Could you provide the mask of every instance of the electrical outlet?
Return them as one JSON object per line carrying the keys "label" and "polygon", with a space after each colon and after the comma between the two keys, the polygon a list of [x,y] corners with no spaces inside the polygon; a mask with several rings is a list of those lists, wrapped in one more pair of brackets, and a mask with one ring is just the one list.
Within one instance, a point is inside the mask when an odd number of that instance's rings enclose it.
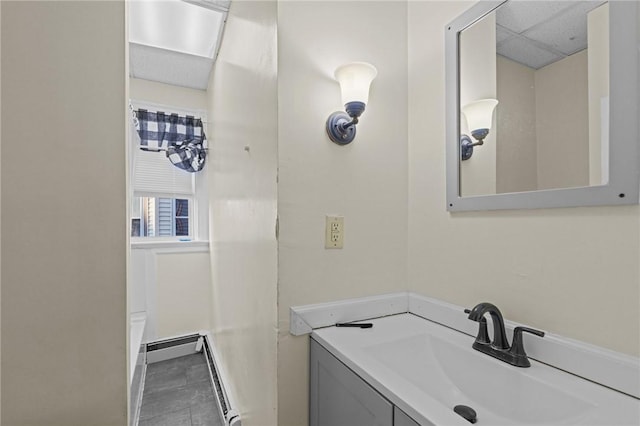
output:
{"label": "electrical outlet", "polygon": [[344,242],[344,217],[338,216],[326,216],[325,239],[325,249],[342,249]]}

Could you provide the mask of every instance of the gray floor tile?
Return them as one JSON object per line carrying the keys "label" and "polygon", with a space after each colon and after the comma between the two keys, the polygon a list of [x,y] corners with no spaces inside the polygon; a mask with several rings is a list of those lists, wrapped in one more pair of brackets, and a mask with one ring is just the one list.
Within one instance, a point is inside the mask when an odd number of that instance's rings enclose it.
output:
{"label": "gray floor tile", "polygon": [[156,416],[139,422],[139,426],[192,426],[190,409],[186,408],[181,410],[162,415]]}
{"label": "gray floor tile", "polygon": [[140,419],[146,419],[176,411],[198,404],[205,402],[210,403],[214,403],[214,397],[211,385],[208,381],[199,381],[194,383],[150,393],[144,394],[140,414]]}
{"label": "gray floor tile", "polygon": [[203,354],[195,354],[148,365],[142,402],[140,410],[140,426],[222,426],[221,416],[218,412],[209,375],[206,359]]}
{"label": "gray floor tile", "polygon": [[191,383],[203,380],[210,380],[209,370],[206,364],[196,365],[187,368],[186,373],[186,377],[187,383]]}
{"label": "gray floor tile", "polygon": [[153,374],[147,376],[145,380],[145,393],[154,393],[160,391],[185,385],[187,384],[187,368],[181,367],[172,367],[174,368],[169,368],[164,371],[158,371]]}
{"label": "gray floor tile", "polygon": [[215,402],[208,404],[202,404],[196,405],[191,407],[191,416],[192,426],[223,426],[223,424],[217,408]]}
{"label": "gray floor tile", "polygon": [[196,365],[201,365],[206,364],[206,361],[204,355],[200,353],[195,354],[159,362],[153,363],[148,364],[147,371],[148,376],[163,372],[170,369],[177,368],[187,368]]}

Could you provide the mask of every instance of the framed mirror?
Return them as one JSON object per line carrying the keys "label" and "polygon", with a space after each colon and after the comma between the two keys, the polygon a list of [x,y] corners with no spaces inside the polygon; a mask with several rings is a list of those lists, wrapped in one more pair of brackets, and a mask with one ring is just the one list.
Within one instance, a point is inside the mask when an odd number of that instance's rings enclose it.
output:
{"label": "framed mirror", "polygon": [[640,34],[640,1],[546,1],[508,0],[504,1],[480,1],[445,27],[446,57],[446,135],[447,211],[459,211],[637,204],[640,190],[640,89],[639,78]]}

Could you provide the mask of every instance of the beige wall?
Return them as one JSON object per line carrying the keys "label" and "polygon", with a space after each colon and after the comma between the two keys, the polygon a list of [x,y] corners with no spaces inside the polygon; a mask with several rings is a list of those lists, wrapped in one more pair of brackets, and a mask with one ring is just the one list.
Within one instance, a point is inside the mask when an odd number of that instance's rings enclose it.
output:
{"label": "beige wall", "polygon": [[498,193],[529,191],[537,189],[537,144],[536,137],[535,84],[534,80],[535,70],[506,58],[502,56],[497,56],[497,97],[500,103],[495,113],[496,119],[496,189]]}
{"label": "beige wall", "polygon": [[[592,139],[589,135],[589,115],[595,104],[597,120],[600,121],[600,95],[595,101],[587,100],[587,51],[585,50],[539,69],[535,70],[498,55],[498,98],[501,104],[497,111],[498,123],[497,187],[499,192],[512,192],[582,186],[589,185],[589,163],[593,148],[597,147],[597,161],[600,161],[600,137]],[[598,124],[596,132],[601,132]],[[590,48],[589,58],[593,53]],[[598,163],[598,178],[600,168]]]}
{"label": "beige wall", "polygon": [[430,140],[444,140],[444,105],[443,26],[471,5],[463,2],[409,2],[409,288],[413,291],[461,305],[472,306],[481,301],[492,301],[502,308],[506,318],[618,351],[638,356],[640,345],[640,271],[638,265],[640,254],[640,210],[638,206],[577,208],[489,212],[447,213],[443,207],[445,195],[444,145]]}
{"label": "beige wall", "polygon": [[[589,186],[589,133],[587,51],[583,50],[564,59],[551,64],[537,70],[534,75],[536,91],[536,124],[538,176],[538,189],[546,189]],[[559,120],[560,115],[563,119]]]}
{"label": "beige wall", "polygon": [[[463,31],[460,37],[460,106],[482,99],[497,99],[496,66],[496,20],[495,13],[490,13],[484,18]],[[460,165],[460,191],[463,196],[483,195],[496,193],[496,172],[495,111],[490,134],[485,138],[483,146],[474,147],[473,156],[468,160],[462,161]],[[469,136],[475,143],[463,113],[460,122],[461,133]],[[499,104],[497,109],[502,108]]]}
{"label": "beige wall", "polygon": [[[602,161],[608,161],[608,156],[602,156],[603,149],[608,149],[608,138],[602,139],[603,124],[602,115],[608,111],[602,111],[602,99],[609,97],[609,14],[609,7],[608,2],[588,13],[588,81],[589,113],[589,184],[598,185],[608,182],[607,170],[609,165],[603,165]],[[608,129],[607,122],[604,130]],[[605,172],[603,177],[603,169]]]}
{"label": "beige wall", "polygon": [[2,224],[2,424],[7,426],[34,425],[84,426],[91,425],[125,425],[127,421],[127,393],[126,228],[125,140],[126,134],[125,6],[123,2],[3,2],[2,7]]}
{"label": "beige wall", "polygon": [[231,393],[244,425],[276,425],[277,278],[276,203],[277,154],[276,2],[233,1],[231,5],[222,47],[209,84],[209,116],[212,121],[209,170],[211,233],[211,253],[213,285],[211,322],[214,341],[221,358],[221,364],[230,379]]}
{"label": "beige wall", "polygon": [[[279,255],[278,425],[283,426],[299,426],[307,423],[308,337],[289,336],[289,306],[390,292],[406,288],[407,254],[407,154],[406,30],[407,12],[405,2],[332,2],[284,1],[278,3],[278,104],[279,158],[278,213],[280,222]],[[325,132],[325,121],[333,111],[342,110],[339,85],[333,78],[333,72],[338,66],[351,61],[367,61],[377,67],[378,75],[371,86],[369,103],[357,127],[357,136],[351,144],[341,147],[331,142]],[[324,250],[325,218],[327,214],[344,215],[345,230],[344,250]],[[441,138],[429,138],[429,144],[440,144]],[[422,114],[427,117],[433,111],[423,110]]]}

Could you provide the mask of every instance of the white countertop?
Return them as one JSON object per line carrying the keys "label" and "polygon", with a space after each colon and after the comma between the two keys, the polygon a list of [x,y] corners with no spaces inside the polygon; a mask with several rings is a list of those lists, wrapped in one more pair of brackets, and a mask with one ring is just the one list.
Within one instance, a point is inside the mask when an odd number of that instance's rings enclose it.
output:
{"label": "white countertop", "polygon": [[[402,346],[417,339],[423,347],[429,339],[445,342],[451,353],[464,352],[466,359],[479,360],[479,368],[498,372],[496,380],[512,377],[514,372],[529,380],[522,383],[541,383],[537,397],[526,401],[529,418],[521,424],[640,425],[640,400],[533,360],[531,368],[518,368],[471,349],[474,338],[412,314],[406,313],[368,320],[375,325],[370,329],[329,327],[313,330],[313,338],[394,404],[422,425],[454,425],[469,426],[468,422],[453,412],[453,406],[459,404],[471,405],[478,413],[478,426],[487,425],[514,424],[513,416],[520,415],[517,411],[507,414],[508,404],[493,410],[481,406],[476,396],[483,391],[484,386],[475,386],[476,399],[470,398],[468,392],[455,386],[460,384],[449,379],[451,372],[444,374],[440,371],[428,371],[438,363],[428,361],[429,354],[414,350],[397,349],[413,346]],[[543,391],[547,388],[564,395],[575,402],[574,407],[560,409],[561,414],[571,409],[576,411],[557,421],[551,421],[553,412],[558,410],[548,405],[553,405],[553,398]],[[422,385],[427,377],[445,387],[442,394],[425,391]],[[523,400],[517,401],[517,386],[513,383],[492,383],[493,386],[512,386],[516,403],[523,404]]]}

